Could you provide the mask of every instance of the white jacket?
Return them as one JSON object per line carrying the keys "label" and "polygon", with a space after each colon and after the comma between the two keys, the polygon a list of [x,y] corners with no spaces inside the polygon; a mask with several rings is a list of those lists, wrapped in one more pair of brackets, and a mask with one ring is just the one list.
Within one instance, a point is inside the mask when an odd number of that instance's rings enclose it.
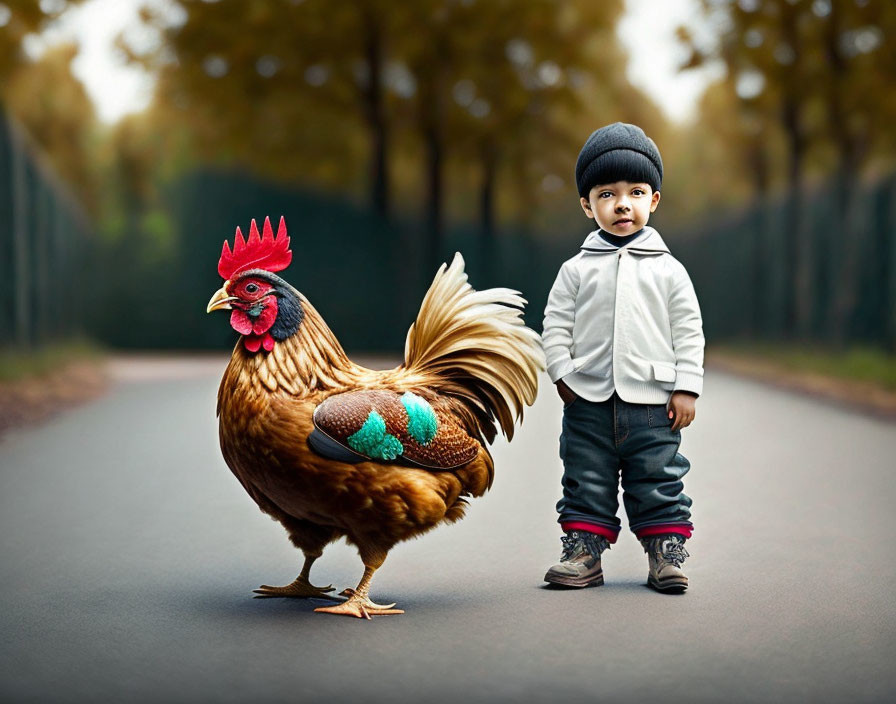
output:
{"label": "white jacket", "polygon": [[704,342],[700,310],[693,286],[683,265],[673,257],[657,231],[649,226],[637,238],[620,248],[605,241],[595,230],[586,239],[579,253],[563,264],[550,293],[545,311],[543,341],[548,373],[553,382],[562,379],[578,395],[590,401],[607,400],[615,389],[622,399],[632,403],[655,404],[667,403],[672,391],[679,390],[702,394]]}

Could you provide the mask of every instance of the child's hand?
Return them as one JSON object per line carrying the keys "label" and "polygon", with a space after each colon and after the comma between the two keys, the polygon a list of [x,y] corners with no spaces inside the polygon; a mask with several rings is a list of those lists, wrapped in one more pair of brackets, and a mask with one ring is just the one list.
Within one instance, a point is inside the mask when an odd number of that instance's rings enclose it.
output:
{"label": "child's hand", "polygon": [[669,415],[668,417],[673,419],[671,430],[676,431],[682,428],[689,426],[695,417],[695,404],[696,398],[691,394],[684,392],[674,392],[667,407]]}
{"label": "child's hand", "polygon": [[557,391],[565,406],[566,405],[570,404],[578,398],[576,394],[560,379],[556,383]]}

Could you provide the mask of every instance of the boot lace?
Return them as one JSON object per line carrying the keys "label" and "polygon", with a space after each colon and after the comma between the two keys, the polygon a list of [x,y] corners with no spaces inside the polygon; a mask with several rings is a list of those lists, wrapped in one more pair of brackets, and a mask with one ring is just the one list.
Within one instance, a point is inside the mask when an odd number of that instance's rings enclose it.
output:
{"label": "boot lace", "polygon": [[659,544],[659,552],[662,558],[668,562],[672,563],[675,567],[679,567],[689,555],[685,548],[683,543],[675,539],[664,539]]}
{"label": "boot lace", "polygon": [[578,555],[583,551],[587,551],[592,557],[599,557],[602,552],[610,547],[608,540],[604,537],[592,533],[576,531],[572,531],[566,535],[561,536],[562,548],[562,561],[567,561]]}

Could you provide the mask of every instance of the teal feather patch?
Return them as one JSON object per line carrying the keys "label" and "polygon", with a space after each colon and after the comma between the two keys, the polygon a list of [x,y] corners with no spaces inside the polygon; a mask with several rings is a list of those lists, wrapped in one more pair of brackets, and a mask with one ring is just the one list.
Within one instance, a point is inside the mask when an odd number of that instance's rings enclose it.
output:
{"label": "teal feather patch", "polygon": [[387,460],[393,460],[405,450],[399,439],[386,432],[386,426],[385,421],[381,415],[375,411],[370,411],[367,419],[362,427],[355,433],[347,438],[348,445],[356,451],[369,457]]}
{"label": "teal feather patch", "polygon": [[421,445],[428,445],[436,435],[438,428],[437,416],[429,403],[421,397],[410,392],[407,392],[400,398],[408,414],[408,433]]}

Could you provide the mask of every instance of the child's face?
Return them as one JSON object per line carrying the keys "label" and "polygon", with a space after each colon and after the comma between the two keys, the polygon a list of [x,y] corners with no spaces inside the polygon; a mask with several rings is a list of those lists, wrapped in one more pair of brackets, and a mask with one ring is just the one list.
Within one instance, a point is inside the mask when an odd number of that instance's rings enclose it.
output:
{"label": "child's face", "polygon": [[651,186],[645,183],[633,183],[626,181],[620,181],[612,184],[597,185],[591,189],[588,199],[581,198],[581,204],[587,216],[594,219],[602,230],[608,233],[619,236],[625,236],[635,233],[647,224],[650,214],[655,211],[660,200],[660,192],[653,192]]}

